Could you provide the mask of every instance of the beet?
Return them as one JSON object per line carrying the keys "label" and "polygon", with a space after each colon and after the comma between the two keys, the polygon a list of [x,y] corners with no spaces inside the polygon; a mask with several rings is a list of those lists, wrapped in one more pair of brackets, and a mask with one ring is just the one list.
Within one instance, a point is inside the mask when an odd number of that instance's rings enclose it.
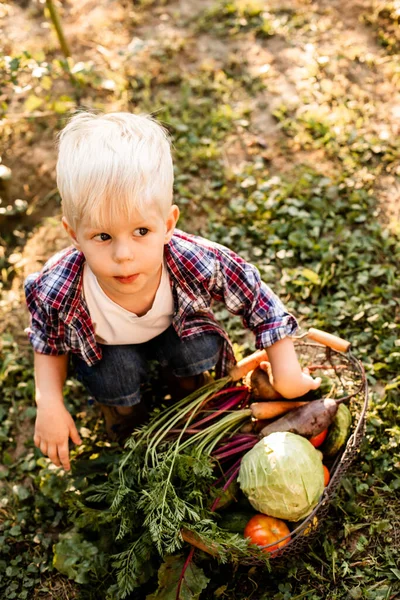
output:
{"label": "beet", "polygon": [[260,439],[274,432],[289,432],[300,435],[309,439],[315,436],[331,425],[338,409],[337,401],[327,398],[313,401],[294,409],[284,416],[264,427],[259,434]]}

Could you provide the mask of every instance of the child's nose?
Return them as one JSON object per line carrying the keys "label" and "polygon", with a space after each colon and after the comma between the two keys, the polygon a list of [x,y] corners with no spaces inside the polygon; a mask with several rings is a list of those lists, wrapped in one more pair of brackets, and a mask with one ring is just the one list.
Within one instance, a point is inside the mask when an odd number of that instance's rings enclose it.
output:
{"label": "child's nose", "polygon": [[128,261],[133,259],[133,254],[131,245],[127,243],[116,243],[114,249],[114,258],[115,262],[123,262]]}

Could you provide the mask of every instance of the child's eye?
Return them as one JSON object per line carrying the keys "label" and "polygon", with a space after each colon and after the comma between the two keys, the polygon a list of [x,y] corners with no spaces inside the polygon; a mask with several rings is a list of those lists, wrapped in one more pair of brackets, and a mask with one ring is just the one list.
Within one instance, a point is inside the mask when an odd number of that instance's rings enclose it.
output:
{"label": "child's eye", "polygon": [[142,227],[140,228],[138,228],[134,230],[135,235],[141,236],[142,237],[146,235],[149,231],[149,229]]}
{"label": "child's eye", "polygon": [[109,234],[105,233],[102,233],[95,235],[93,239],[97,239],[99,241],[107,241],[112,238],[111,237]]}

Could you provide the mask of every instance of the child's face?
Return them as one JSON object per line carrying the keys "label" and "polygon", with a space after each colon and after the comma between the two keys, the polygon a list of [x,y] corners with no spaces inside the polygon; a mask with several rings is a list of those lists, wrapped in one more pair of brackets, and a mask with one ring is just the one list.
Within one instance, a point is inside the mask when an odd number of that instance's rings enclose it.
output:
{"label": "child's face", "polygon": [[81,221],[75,232],[63,218],[63,225],[72,238],[75,246],[82,251],[89,266],[95,275],[102,289],[116,302],[123,302],[127,295],[152,293],[158,286],[162,266],[164,251],[164,245],[170,241],[179,215],[179,208],[173,204],[166,219],[154,208],[150,208],[145,218],[136,212],[131,219],[118,218],[111,226],[96,228],[92,226],[89,219]]}

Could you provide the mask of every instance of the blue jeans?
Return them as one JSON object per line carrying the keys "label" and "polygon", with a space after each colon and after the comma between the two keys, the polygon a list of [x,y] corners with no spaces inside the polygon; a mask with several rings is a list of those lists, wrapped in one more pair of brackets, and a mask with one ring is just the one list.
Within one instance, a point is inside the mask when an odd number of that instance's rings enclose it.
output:
{"label": "blue jeans", "polygon": [[121,345],[101,345],[102,353],[102,359],[93,366],[89,366],[76,355],[72,355],[72,366],[76,376],[84,385],[92,397],[99,403],[112,406],[132,406],[141,402],[140,385],[148,379],[148,361],[155,360],[159,362],[162,367],[166,368],[176,377],[188,377],[197,375],[213,368],[218,361],[223,341],[219,334],[206,333],[196,337],[191,337],[181,340],[171,325],[165,332],[143,344]]}

